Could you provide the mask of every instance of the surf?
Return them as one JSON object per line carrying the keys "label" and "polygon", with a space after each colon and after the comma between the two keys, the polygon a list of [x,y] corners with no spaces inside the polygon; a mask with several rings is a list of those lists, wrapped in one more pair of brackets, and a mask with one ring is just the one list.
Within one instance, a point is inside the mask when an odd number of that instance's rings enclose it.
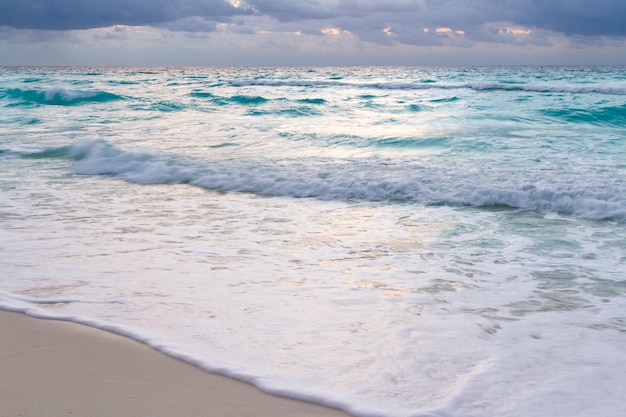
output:
{"label": "surf", "polygon": [[124,100],[121,96],[104,91],[73,90],[62,87],[51,87],[42,89],[22,89],[20,88],[6,89],[0,93],[0,97],[9,100],[14,105],[27,105],[31,104],[40,105],[65,106],[73,106],[94,103],[107,103],[113,101]]}
{"label": "surf", "polygon": [[[25,159],[60,158],[72,161],[71,170],[78,175],[106,176],[137,184],[185,184],[223,193],[247,193],[269,197],[314,198],[322,200],[376,202],[403,202],[425,205],[441,205],[487,207],[503,206],[512,208],[570,214],[584,218],[626,221],[626,184],[619,182],[604,188],[593,182],[573,185],[569,177],[566,182],[547,182],[534,175],[519,175],[513,168],[507,181],[491,176],[488,170],[474,172],[471,178],[462,169],[451,171],[449,166],[438,164],[422,165],[418,163],[384,166],[379,159],[354,165],[345,160],[311,158],[303,160],[279,159],[237,160],[202,159],[152,151],[132,151],[120,149],[105,140],[83,140],[70,145],[21,154]],[[404,142],[386,141],[385,146],[403,146]]]}

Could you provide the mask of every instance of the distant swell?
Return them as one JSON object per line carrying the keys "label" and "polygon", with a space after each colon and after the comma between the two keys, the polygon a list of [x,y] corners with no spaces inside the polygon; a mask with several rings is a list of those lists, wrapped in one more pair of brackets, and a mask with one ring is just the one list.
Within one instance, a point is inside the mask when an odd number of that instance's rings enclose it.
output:
{"label": "distant swell", "polygon": [[506,206],[516,208],[566,213],[585,218],[626,220],[626,183],[617,181],[607,185],[600,181],[584,183],[585,178],[570,178],[561,182],[542,178],[539,173],[529,173],[526,177],[516,178],[517,172],[511,172],[508,177],[501,173],[495,176],[488,170],[467,175],[463,170],[441,165],[423,166],[417,164],[392,167],[380,165],[380,161],[360,162],[354,166],[344,160],[265,160],[259,161],[237,160],[206,160],[156,153],[123,151],[102,140],[81,141],[71,146],[49,149],[40,152],[24,154],[25,158],[62,158],[74,161],[73,172],[83,175],[105,175],[138,184],[167,184],[184,183],[220,192],[241,192],[269,196],[348,201],[410,202],[427,205]]}
{"label": "distant swell", "polygon": [[529,84],[487,83],[448,83],[426,82],[393,82],[371,83],[354,83],[332,80],[254,80],[232,81],[231,85],[239,87],[250,86],[286,86],[309,87],[350,87],[386,90],[415,90],[438,89],[444,90],[463,89],[469,89],[479,91],[492,91],[496,90],[507,91],[523,91],[541,93],[568,93],[616,95],[626,95],[626,86],[602,86],[554,85]]}
{"label": "distant swell", "polygon": [[118,95],[102,91],[92,91],[70,90],[60,87],[49,88],[37,90],[9,89],[0,92],[0,96],[18,103],[27,104],[70,106],[88,103],[103,103],[123,99]]}

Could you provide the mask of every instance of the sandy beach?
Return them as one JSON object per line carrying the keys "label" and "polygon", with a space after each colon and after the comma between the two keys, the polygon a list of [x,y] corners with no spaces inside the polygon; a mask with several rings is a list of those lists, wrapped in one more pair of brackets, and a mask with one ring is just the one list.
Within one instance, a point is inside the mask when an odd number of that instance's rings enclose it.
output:
{"label": "sandy beach", "polygon": [[319,405],[269,395],[249,384],[211,373],[165,355],[130,339],[107,332],[68,322],[37,319],[21,314],[0,310],[0,415],[29,417],[52,416],[72,416],[109,417],[139,416],[284,417],[348,417],[345,413]]}

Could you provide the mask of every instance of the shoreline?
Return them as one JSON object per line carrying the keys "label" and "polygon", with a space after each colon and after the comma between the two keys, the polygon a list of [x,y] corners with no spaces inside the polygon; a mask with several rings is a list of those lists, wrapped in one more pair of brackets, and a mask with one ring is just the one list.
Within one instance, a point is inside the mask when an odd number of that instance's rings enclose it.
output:
{"label": "shoreline", "polygon": [[92,417],[185,416],[238,417],[351,417],[345,412],[317,404],[268,394],[248,383],[205,371],[193,365],[166,355],[130,338],[72,322],[35,318],[22,313],[0,310],[0,415],[30,417],[45,415],[83,415]]}

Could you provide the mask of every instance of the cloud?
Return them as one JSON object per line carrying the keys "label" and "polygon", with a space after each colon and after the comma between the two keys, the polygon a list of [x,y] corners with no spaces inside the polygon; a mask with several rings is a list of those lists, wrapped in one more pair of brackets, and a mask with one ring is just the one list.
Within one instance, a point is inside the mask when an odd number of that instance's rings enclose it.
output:
{"label": "cloud", "polygon": [[368,38],[378,39],[378,32],[391,27],[407,35],[396,40],[413,39],[419,44],[430,39],[419,34],[423,27],[449,27],[466,32],[468,38],[472,38],[472,33],[479,33],[481,27],[497,22],[507,22],[532,29],[537,28],[570,35],[626,37],[624,18],[626,14],[626,2],[622,0],[391,0],[383,2],[376,0],[149,0],[32,0],[26,1],[0,0],[0,25],[21,29],[66,30],[96,28],[116,25],[172,27],[180,30],[189,25],[193,31],[210,30],[215,26],[206,21],[222,22],[238,16],[252,15],[269,17],[280,23],[302,22],[305,27],[312,21],[324,22],[326,26],[346,25],[344,29]]}
{"label": "cloud", "polygon": [[619,0],[464,0],[428,0],[428,7],[429,19],[442,21],[449,20],[454,24],[472,26],[486,24],[499,21],[507,21],[515,24],[557,32],[569,35],[576,34],[583,35],[626,36],[626,26],[623,22],[626,11],[626,2]]}
{"label": "cloud", "polygon": [[172,31],[187,32],[214,32],[217,28],[217,22],[200,17],[187,17],[171,22],[167,22],[161,26]]}
{"label": "cloud", "polygon": [[518,19],[516,23],[535,26],[568,35],[605,36],[626,36],[626,25],[624,21],[626,14],[626,2],[619,0],[553,0],[549,1],[535,0],[523,2],[524,6],[519,9]]}
{"label": "cloud", "polygon": [[118,25],[138,26],[155,25],[160,25],[191,17],[208,17],[218,20],[235,15],[250,13],[250,11],[242,7],[237,7],[235,3],[223,0],[58,0],[30,0],[26,1],[8,0],[0,0],[0,26],[7,26],[19,29],[61,30],[90,29]]}
{"label": "cloud", "polygon": [[[437,37],[436,30],[424,32],[423,28],[449,27],[454,35],[463,33],[463,45],[473,42],[524,43],[548,45],[547,35],[550,31],[556,34],[609,37],[626,37],[626,25],[622,23],[626,12],[626,2],[621,0],[395,0],[382,2],[377,0],[318,0],[304,1],[282,0],[249,0],[248,4],[258,14],[271,17],[282,23],[298,23],[309,28],[317,21],[319,26],[334,27],[354,33],[365,41],[387,44],[437,45],[460,41],[460,37],[446,36],[440,31]],[[391,32],[396,36],[389,36],[387,32]]]}
{"label": "cloud", "polygon": [[[151,53],[157,58],[181,56],[185,50],[195,59],[200,56],[227,57],[236,65],[248,58],[247,64],[277,60],[285,53],[285,62],[304,63],[308,54],[324,57],[335,54],[336,62],[348,63],[387,62],[392,58],[403,64],[423,61],[410,57],[463,56],[460,62],[473,58],[472,50],[491,56],[497,52],[504,62],[533,53],[544,62],[553,62],[554,52],[583,48],[593,64],[602,53],[609,62],[626,62],[626,1],[622,0],[254,0],[0,0],[0,58],[5,62],[17,62],[17,56],[31,49],[35,58],[55,44],[60,56],[93,49],[109,50],[121,57],[126,53],[134,58]],[[166,54],[158,51],[168,45],[173,49]],[[204,55],[200,51],[216,48]],[[573,57],[567,62],[578,62]]]}

